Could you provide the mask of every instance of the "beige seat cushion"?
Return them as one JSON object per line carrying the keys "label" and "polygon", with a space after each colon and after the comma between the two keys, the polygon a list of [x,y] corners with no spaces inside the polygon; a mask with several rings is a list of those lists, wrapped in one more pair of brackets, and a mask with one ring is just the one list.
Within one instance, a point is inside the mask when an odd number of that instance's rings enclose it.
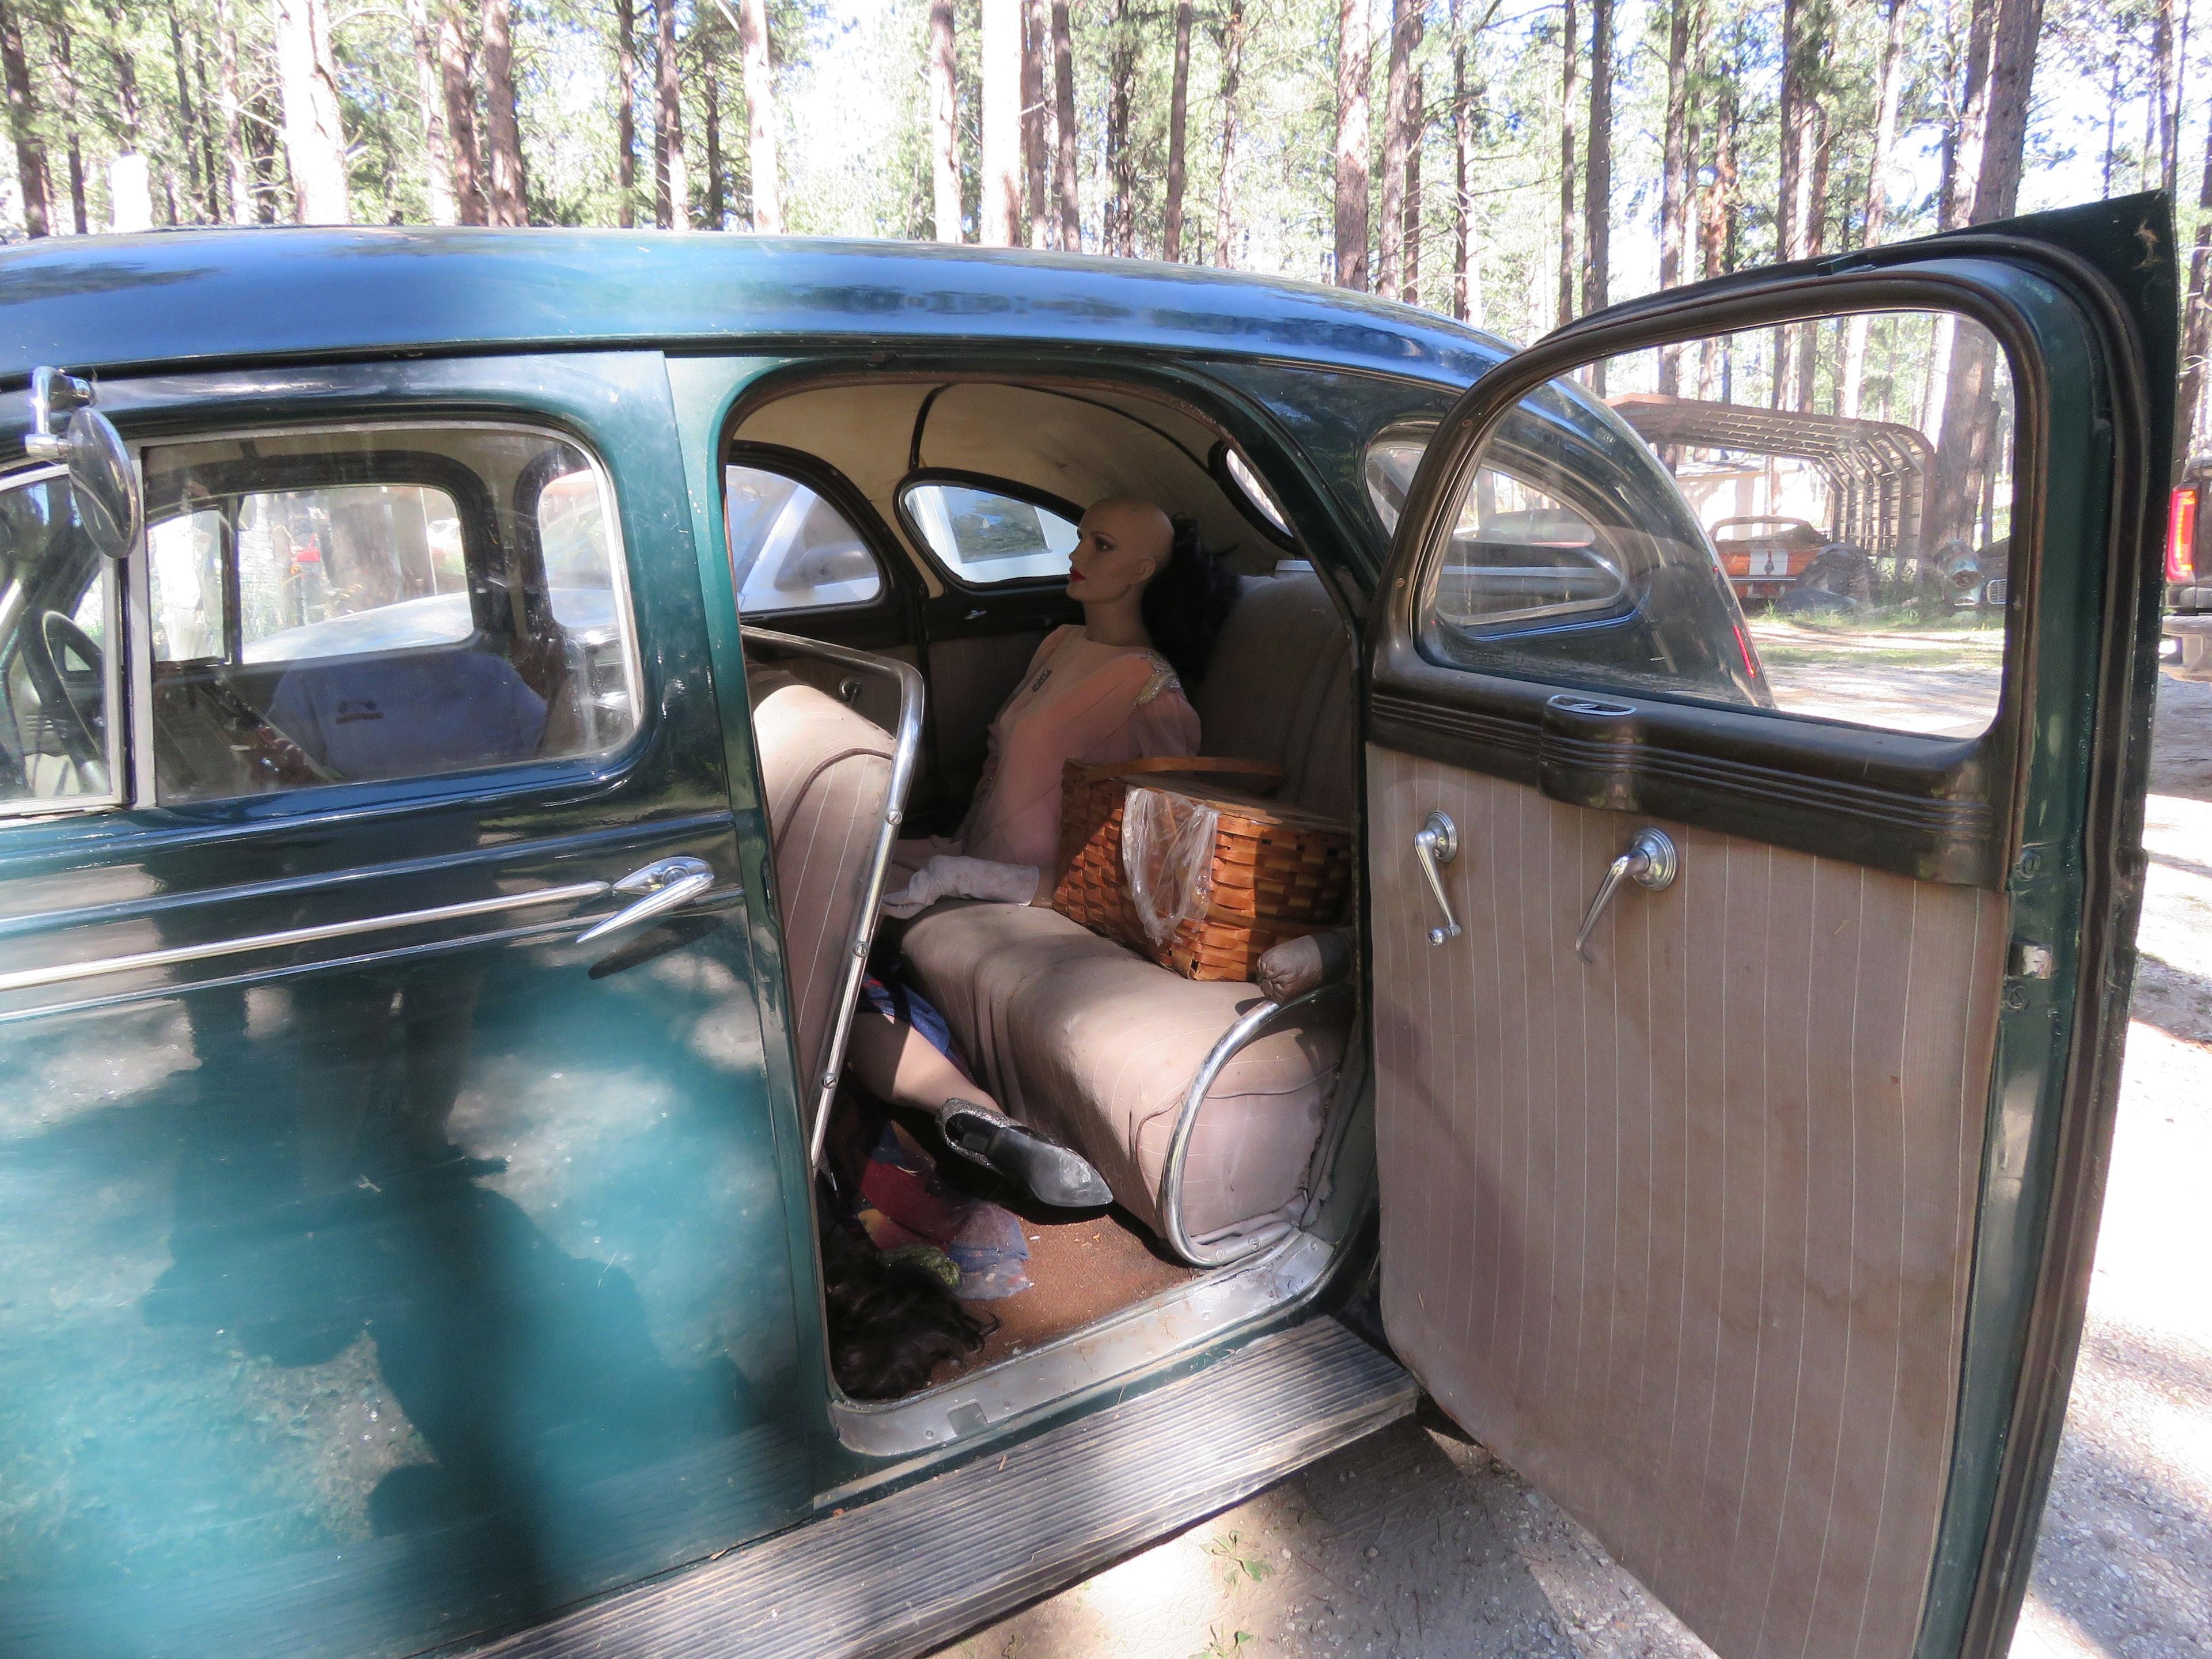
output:
{"label": "beige seat cushion", "polygon": [[755,667],[748,674],[756,746],[772,840],[804,1102],[811,1117],[836,1013],[838,994],[890,787],[894,744],[889,734],[849,708],[786,672]]}
{"label": "beige seat cushion", "polygon": [[[1010,1113],[1082,1152],[1101,1171],[1121,1204],[1158,1231],[1158,1190],[1176,1120],[1193,1075],[1216,1042],[1261,995],[1252,984],[1189,982],[1047,908],[997,904],[944,903],[924,914],[906,933],[903,952],[924,993],[945,1013],[963,1054]],[[1339,1010],[1313,1018],[1291,1017],[1239,1052],[1208,1094],[1186,1166],[1185,1228],[1200,1240],[1284,1211],[1301,1193],[1344,1044]]]}
{"label": "beige seat cushion", "polygon": [[1276,576],[1246,578],[1194,701],[1201,722],[1203,754],[1264,760],[1284,768],[1286,778],[1276,799],[1347,822],[1353,817],[1356,760],[1354,663],[1351,639],[1318,577],[1306,572]]}

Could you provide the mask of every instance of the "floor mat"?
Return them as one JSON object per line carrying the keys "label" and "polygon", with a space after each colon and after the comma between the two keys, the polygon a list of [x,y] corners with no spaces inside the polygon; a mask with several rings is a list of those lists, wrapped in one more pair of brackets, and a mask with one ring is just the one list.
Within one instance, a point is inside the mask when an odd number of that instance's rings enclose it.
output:
{"label": "floor mat", "polygon": [[[971,1311],[998,1319],[998,1328],[957,1376],[980,1368],[1018,1352],[1034,1348],[1141,1300],[1188,1283],[1199,1271],[1167,1260],[1141,1226],[1117,1208],[1062,1220],[1040,1221],[1024,1214],[1020,1220],[1029,1247],[1030,1289],[1000,1299],[967,1304]],[[934,1381],[950,1380],[942,1372]]]}

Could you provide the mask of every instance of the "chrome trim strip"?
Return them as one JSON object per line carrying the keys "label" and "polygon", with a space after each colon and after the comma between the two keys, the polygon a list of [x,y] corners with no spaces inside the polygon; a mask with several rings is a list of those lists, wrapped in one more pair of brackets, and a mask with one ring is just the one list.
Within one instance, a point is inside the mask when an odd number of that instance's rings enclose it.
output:
{"label": "chrome trim strip", "polygon": [[240,937],[199,945],[152,951],[0,974],[0,994],[79,980],[439,922],[460,920],[552,903],[577,902],[602,896],[611,889],[608,882],[594,880],[408,912],[389,913],[338,922]]}
{"label": "chrome trim strip", "polygon": [[880,905],[884,883],[903,815],[903,806],[918,761],[925,698],[924,684],[917,670],[903,662],[818,641],[746,624],[740,627],[743,638],[781,650],[819,657],[897,682],[900,690],[900,708],[890,780],[875,847],[868,866],[863,898],[848,951],[827,1060],[816,1088],[814,1114],[807,1128],[811,1169],[820,1167],[827,1127]]}
{"label": "chrome trim strip", "polygon": [[1287,1219],[1267,1223],[1249,1233],[1214,1244],[1200,1244],[1187,1232],[1182,1212],[1184,1180],[1190,1146],[1206,1095],[1227,1062],[1276,1019],[1333,993],[1351,990],[1350,980],[1335,980],[1285,1002],[1263,1000],[1239,1018],[1217,1042],[1194,1075],[1178,1114],[1162,1172],[1157,1201],[1165,1242],[1185,1261],[1199,1267],[1221,1267],[1245,1260],[1297,1231]]}

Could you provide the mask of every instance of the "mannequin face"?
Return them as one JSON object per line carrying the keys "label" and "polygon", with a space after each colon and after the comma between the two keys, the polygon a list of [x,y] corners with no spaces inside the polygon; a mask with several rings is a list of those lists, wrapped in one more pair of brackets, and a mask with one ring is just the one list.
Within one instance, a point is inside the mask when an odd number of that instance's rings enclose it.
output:
{"label": "mannequin face", "polygon": [[1166,514],[1152,503],[1128,498],[1115,498],[1098,502],[1085,513],[1079,525],[1079,542],[1071,556],[1068,596],[1087,605],[1107,605],[1135,595],[1169,560],[1174,532]]}

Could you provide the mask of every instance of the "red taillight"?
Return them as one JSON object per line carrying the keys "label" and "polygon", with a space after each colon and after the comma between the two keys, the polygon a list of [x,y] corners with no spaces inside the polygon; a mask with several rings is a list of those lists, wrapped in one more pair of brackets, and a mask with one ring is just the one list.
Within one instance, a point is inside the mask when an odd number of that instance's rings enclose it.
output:
{"label": "red taillight", "polygon": [[2175,489],[2172,494],[2166,557],[2165,579],[2170,584],[2191,584],[2197,580],[2194,550],[2199,492],[2192,486]]}

